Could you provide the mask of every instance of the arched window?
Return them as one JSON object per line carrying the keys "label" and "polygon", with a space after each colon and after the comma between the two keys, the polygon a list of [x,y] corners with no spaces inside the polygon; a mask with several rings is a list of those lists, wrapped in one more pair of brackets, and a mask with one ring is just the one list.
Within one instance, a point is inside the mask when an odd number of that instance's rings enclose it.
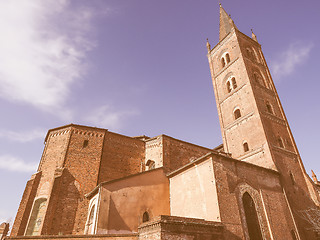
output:
{"label": "arched window", "polygon": [[230,77],[226,83],[227,85],[227,90],[229,94],[231,91],[236,89],[237,87],[237,85],[235,77],[231,77],[231,79]]}
{"label": "arched window", "polygon": [[35,200],[34,204],[30,218],[26,233],[26,235],[30,235],[34,236],[36,235],[40,235],[41,226],[45,215],[46,205],[47,199],[45,198],[40,198],[36,200]]}
{"label": "arched window", "polygon": [[231,90],[231,86],[230,81],[227,81],[227,89],[228,93],[230,93],[232,89]]}
{"label": "arched window", "polygon": [[236,89],[237,87],[237,85],[235,77],[234,78],[233,76],[231,80],[233,89]]}
{"label": "arched window", "polygon": [[224,57],[222,57],[221,60],[222,67],[225,67],[226,63]]}
{"label": "arched window", "polygon": [[94,222],[95,208],[95,204],[91,207],[90,211],[87,221],[85,230],[85,234],[93,234],[94,232]]}
{"label": "arched window", "polygon": [[225,56],[226,58],[226,63],[228,64],[230,61],[230,57],[228,53],[227,52]]}
{"label": "arched window", "polygon": [[249,151],[249,147],[247,142],[244,142],[243,145],[244,152],[248,152]]}
{"label": "arched window", "polygon": [[242,199],[245,215],[248,231],[249,236],[250,240],[261,240],[263,239],[257,213],[256,211],[255,204],[251,196],[250,196],[248,192],[245,192],[243,195]]}
{"label": "arched window", "polygon": [[143,213],[143,220],[142,218],[143,222],[148,222],[149,220],[149,215],[147,211]]}
{"label": "arched window", "polygon": [[236,109],[234,112],[234,118],[237,119],[241,117],[241,114],[240,109]]}
{"label": "arched window", "polygon": [[279,147],[284,148],[284,144],[282,138],[279,136],[277,140],[278,144]]}
{"label": "arched window", "polygon": [[270,103],[267,101],[266,104],[267,112],[271,114],[274,114],[273,109]]}
{"label": "arched window", "polygon": [[148,171],[149,170],[155,169],[155,161],[149,160],[148,160],[146,164],[146,166],[148,167]]}

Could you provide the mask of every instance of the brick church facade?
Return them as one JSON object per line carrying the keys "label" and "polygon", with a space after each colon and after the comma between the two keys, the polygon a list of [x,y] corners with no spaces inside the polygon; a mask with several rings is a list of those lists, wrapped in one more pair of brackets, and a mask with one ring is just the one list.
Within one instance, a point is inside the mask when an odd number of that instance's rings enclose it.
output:
{"label": "brick church facade", "polygon": [[254,32],[250,38],[238,30],[234,22],[220,5],[220,41],[213,49],[207,41],[208,57],[222,133],[223,144],[213,149],[202,147],[164,135],[151,138],[146,136],[132,137],[125,136],[103,129],[72,124],[49,130],[45,139],[45,148],[37,171],[27,183],[10,235],[4,239],[64,239],[74,240],[83,239],[152,240],[169,239],[175,240],[188,239],[200,240],[277,239],[308,240],[319,239],[319,235],[304,213],[311,209],[319,212],[320,196],[320,186],[315,176],[313,181],[306,173],[296,145],[261,49]]}

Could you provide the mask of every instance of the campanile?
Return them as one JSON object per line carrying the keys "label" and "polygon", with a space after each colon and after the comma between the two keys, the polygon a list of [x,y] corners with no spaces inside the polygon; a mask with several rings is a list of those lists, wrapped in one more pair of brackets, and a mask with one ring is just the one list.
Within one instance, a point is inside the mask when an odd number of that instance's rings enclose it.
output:
{"label": "campanile", "polygon": [[303,209],[302,202],[312,199],[315,203],[319,204],[313,189],[309,186],[307,176],[287,120],[260,45],[255,34],[250,37],[240,32],[231,18],[220,4],[220,23],[219,42],[213,49],[207,41],[208,57],[221,128],[224,150],[233,158],[278,171],[290,203],[295,209]]}

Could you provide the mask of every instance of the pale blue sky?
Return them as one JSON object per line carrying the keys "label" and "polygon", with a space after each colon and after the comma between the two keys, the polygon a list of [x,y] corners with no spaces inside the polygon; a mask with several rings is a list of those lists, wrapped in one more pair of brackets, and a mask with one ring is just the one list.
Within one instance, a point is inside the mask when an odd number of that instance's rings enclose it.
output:
{"label": "pale blue sky", "polygon": [[[205,39],[208,37],[212,47],[218,42],[219,16],[219,1],[207,0],[70,0],[0,0],[0,100],[1,116],[0,139],[0,179],[1,185],[0,212],[0,221],[14,219],[26,182],[34,172],[42,154],[44,137],[48,129],[71,123],[101,127],[129,136],[144,135],[153,136],[164,134],[210,148],[217,146],[222,141],[206,53]],[[316,152],[319,146],[320,129],[317,121],[320,117],[320,102],[318,69],[320,50],[319,45],[320,1],[314,0],[299,1],[285,0],[281,1],[227,0],[222,2],[225,9],[232,17],[239,30],[248,35],[252,27],[260,42],[307,171],[313,169],[320,175],[320,169]]]}

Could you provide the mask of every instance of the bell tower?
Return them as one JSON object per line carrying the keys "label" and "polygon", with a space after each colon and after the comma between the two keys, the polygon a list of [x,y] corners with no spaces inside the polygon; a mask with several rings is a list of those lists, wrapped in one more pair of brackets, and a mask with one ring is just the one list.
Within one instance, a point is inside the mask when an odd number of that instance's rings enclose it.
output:
{"label": "bell tower", "polygon": [[232,19],[220,4],[220,23],[219,42],[213,49],[207,41],[208,57],[221,129],[224,151],[231,154],[232,158],[251,163],[262,167],[271,169],[279,172],[284,189],[288,194],[289,201],[295,209],[303,209],[301,202],[307,199],[312,199],[314,203],[319,204],[318,197],[310,186],[308,177],[306,173],[278,95],[276,90],[256,35],[252,31],[252,38],[239,31]]}

